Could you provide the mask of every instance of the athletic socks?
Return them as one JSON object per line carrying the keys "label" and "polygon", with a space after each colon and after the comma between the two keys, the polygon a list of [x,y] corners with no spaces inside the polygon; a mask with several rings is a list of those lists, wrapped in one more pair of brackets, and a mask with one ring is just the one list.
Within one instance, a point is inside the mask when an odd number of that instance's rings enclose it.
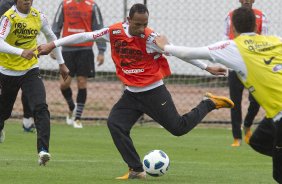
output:
{"label": "athletic socks", "polygon": [[80,89],[78,90],[77,101],[77,108],[75,116],[75,120],[80,120],[83,112],[87,96],[87,90],[85,89]]}
{"label": "athletic socks", "polygon": [[74,100],[73,102],[72,96],[72,92],[71,88],[69,88],[62,90],[61,88],[61,91],[68,105],[70,111],[73,111],[75,107]]}

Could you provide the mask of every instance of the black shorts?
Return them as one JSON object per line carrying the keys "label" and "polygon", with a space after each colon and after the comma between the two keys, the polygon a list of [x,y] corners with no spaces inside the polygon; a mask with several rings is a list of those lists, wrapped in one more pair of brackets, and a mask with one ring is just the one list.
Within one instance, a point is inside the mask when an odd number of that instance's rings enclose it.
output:
{"label": "black shorts", "polygon": [[94,54],[92,50],[80,50],[76,51],[63,51],[62,54],[66,65],[70,71],[70,74],[69,74],[71,77],[78,76],[92,77],[93,79],[95,76],[95,69],[94,58]]}

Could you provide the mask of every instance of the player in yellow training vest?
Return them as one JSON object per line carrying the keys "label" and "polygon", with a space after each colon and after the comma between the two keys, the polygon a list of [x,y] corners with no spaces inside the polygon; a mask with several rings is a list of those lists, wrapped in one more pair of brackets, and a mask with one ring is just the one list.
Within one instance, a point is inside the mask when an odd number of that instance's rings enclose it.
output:
{"label": "player in yellow training vest", "polygon": [[[23,108],[23,119],[22,123],[23,131],[25,132],[34,133],[36,132],[36,128],[35,127],[33,115],[30,109],[28,104],[27,99],[25,96],[26,95],[22,93],[21,99]],[[4,13],[10,9],[15,3],[15,1],[13,0],[0,0],[0,16],[4,15]]]}
{"label": "player in yellow training vest", "polygon": [[242,7],[235,10],[232,19],[236,39],[233,40],[221,41],[206,47],[194,48],[176,46],[168,45],[167,39],[163,36],[159,37],[155,39],[157,45],[165,51],[175,56],[186,60],[193,59],[205,59],[214,62],[218,62],[236,71],[238,76],[244,85],[254,97],[259,104],[263,107],[266,112],[266,116],[261,122],[251,137],[249,143],[252,148],[258,152],[272,157],[273,163],[273,177],[278,183],[282,183],[282,96],[282,41],[280,37],[257,35],[255,31],[256,26],[255,21],[256,19],[253,11],[250,8]]}
{"label": "player in yellow training vest", "polygon": [[[43,32],[47,40],[55,40],[56,38],[50,27],[44,14],[32,7],[32,0],[15,0],[15,5],[2,16],[0,23],[0,106],[0,143],[3,143],[5,137],[4,130],[4,122],[10,117],[19,89],[22,89],[23,93],[26,96],[29,107],[33,114],[37,131],[37,149],[39,157],[39,165],[45,165],[50,158],[49,150],[50,128],[50,115],[46,101],[46,94],[44,85],[39,72],[38,60],[36,56],[36,52],[37,42],[36,38],[40,31]],[[54,52],[58,61],[60,72],[64,78],[67,78],[69,70],[65,65],[59,49]]]}

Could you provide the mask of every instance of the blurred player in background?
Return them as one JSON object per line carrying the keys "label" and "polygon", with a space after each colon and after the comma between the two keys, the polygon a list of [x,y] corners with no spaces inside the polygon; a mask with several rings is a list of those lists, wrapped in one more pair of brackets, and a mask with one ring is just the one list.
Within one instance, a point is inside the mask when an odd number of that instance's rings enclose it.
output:
{"label": "blurred player in background", "polygon": [[[230,71],[228,76],[229,84],[230,98],[235,103],[235,107],[231,109],[231,116],[232,132],[234,140],[231,146],[236,147],[240,146],[242,141],[242,133],[241,129],[242,121],[242,112],[241,105],[244,87],[244,86],[238,77],[235,71]],[[245,136],[244,139],[246,143],[248,143],[252,133],[251,130],[251,126],[253,123],[254,119],[258,112],[260,107],[259,105],[249,92],[249,105],[247,113],[243,124],[243,128]],[[265,15],[262,11],[257,9],[253,9],[256,16],[257,33],[260,34],[266,35],[268,31],[267,26],[267,20]],[[232,20],[233,10],[227,14],[228,15],[225,20],[225,31],[224,35],[226,40],[230,39],[234,39],[234,34],[232,30]],[[239,0],[241,7],[246,7],[251,8],[255,0]]]}
{"label": "blurred player in background", "polygon": [[[28,108],[28,103],[26,98],[24,94],[22,94],[21,98],[23,106],[23,128],[24,132],[35,132],[35,127],[34,120],[32,116],[33,116],[31,111],[29,107]],[[0,17],[15,4],[15,1],[13,0],[0,0]]]}
{"label": "blurred player in background", "polygon": [[[83,126],[80,121],[87,98],[87,77],[95,77],[95,73],[94,54],[92,49],[94,41],[85,43],[64,46],[62,49],[62,54],[67,66],[70,71],[70,76],[66,81],[61,78],[60,83],[60,88],[69,108],[69,112],[66,118],[67,124],[71,125],[75,128],[82,128]],[[52,29],[56,36],[59,38],[62,30],[62,37],[82,32],[89,32],[101,29],[104,27],[101,13],[97,4],[92,0],[64,0],[60,5],[57,11],[53,24]],[[99,51],[97,58],[98,66],[102,65],[104,61],[104,53],[106,49],[106,42],[97,42],[97,46]],[[72,90],[70,87],[72,78],[76,76],[77,78],[77,83],[78,91],[75,105],[72,95]]]}
{"label": "blurred player in background", "polygon": [[[28,105],[30,108],[34,117],[37,133],[37,149],[39,157],[39,165],[45,165],[50,158],[49,150],[50,128],[50,116],[47,103],[46,105],[46,94],[44,85],[40,75],[38,64],[38,60],[36,56],[37,36],[40,31],[43,32],[47,40],[50,41],[57,39],[48,24],[46,17],[36,9],[32,7],[32,0],[15,0],[15,5],[13,6],[2,16],[0,24],[0,108],[0,143],[3,143],[5,138],[4,129],[4,122],[10,117],[19,89],[22,89],[23,93],[27,99]],[[65,78],[67,78],[69,72],[64,63],[60,50],[56,49],[54,52],[58,60],[61,75]]]}
{"label": "blurred player in background", "polygon": [[158,46],[165,51],[181,59],[205,59],[214,62],[218,62],[234,70],[244,85],[266,112],[266,117],[260,123],[251,137],[249,143],[252,148],[260,153],[272,157],[273,163],[273,177],[278,183],[282,184],[282,102],[281,98],[282,90],[282,39],[274,36],[265,36],[256,34],[256,16],[250,8],[242,7],[234,10],[232,18],[232,28],[234,32],[234,40],[229,40],[218,42],[209,46],[196,48],[169,45],[165,37],[159,37],[155,39]]}
{"label": "blurred player in background", "polygon": [[[101,40],[110,42],[112,58],[115,64],[117,76],[123,83],[126,87],[122,96],[114,106],[111,111],[108,120],[108,126],[114,142],[122,157],[129,167],[129,172],[123,176],[116,178],[121,180],[132,179],[142,179],[146,177],[146,173],[144,172],[142,163],[130,136],[130,130],[143,113],[149,116],[172,134],[176,136],[184,135],[193,129],[211,110],[222,108],[230,108],[234,105],[232,101],[225,97],[212,96],[210,93],[206,94],[206,99],[200,102],[200,104],[191,111],[181,116],[177,111],[170,94],[164,85],[163,78],[170,75],[170,69],[167,61],[162,52],[155,43],[154,40],[157,35],[154,31],[147,27],[148,23],[149,13],[145,5],[141,4],[136,4],[131,7],[127,21],[114,24],[106,28],[97,31],[72,35],[38,47],[39,55],[49,53],[53,48],[76,43]],[[213,67],[209,66],[199,61],[190,61],[201,68],[213,74],[225,74],[226,69],[217,66]]]}

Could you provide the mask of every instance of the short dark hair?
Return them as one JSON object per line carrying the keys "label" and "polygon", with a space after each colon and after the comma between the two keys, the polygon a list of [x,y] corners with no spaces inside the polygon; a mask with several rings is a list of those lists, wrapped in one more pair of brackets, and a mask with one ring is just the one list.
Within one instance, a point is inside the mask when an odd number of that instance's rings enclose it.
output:
{"label": "short dark hair", "polygon": [[256,23],[256,18],[254,12],[251,8],[243,7],[237,8],[239,9],[234,10],[232,17],[232,22],[237,32],[240,33],[253,32],[255,31]]}
{"label": "short dark hair", "polygon": [[133,18],[134,14],[137,12],[138,13],[148,13],[149,16],[149,12],[146,6],[146,5],[138,3],[136,4],[135,4],[130,8],[129,17],[132,18]]}

